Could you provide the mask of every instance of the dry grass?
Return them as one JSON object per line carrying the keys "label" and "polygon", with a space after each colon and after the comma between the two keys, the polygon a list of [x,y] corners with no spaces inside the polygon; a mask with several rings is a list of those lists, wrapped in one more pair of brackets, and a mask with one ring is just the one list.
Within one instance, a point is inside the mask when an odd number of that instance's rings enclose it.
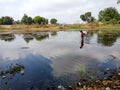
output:
{"label": "dry grass", "polygon": [[57,31],[63,29],[64,29],[64,27],[60,25],[0,25],[0,31],[7,31],[5,30],[9,31],[13,31],[16,30],[24,32],[27,32],[32,31],[30,32],[37,31],[45,31],[43,32],[52,31],[50,32],[55,31]]}
{"label": "dry grass", "polygon": [[120,30],[120,25],[107,25],[96,23],[92,24],[70,24],[62,26],[63,25],[36,25],[38,24],[34,25],[0,25],[0,31],[7,31],[5,30],[10,31],[14,31],[14,30],[18,31],[16,30],[23,32],[36,32],[37,31],[46,32],[50,31],[51,32],[63,30],[75,30],[84,29],[88,30],[86,29],[91,30],[99,30],[97,29],[101,30],[105,30],[103,29],[108,30]]}

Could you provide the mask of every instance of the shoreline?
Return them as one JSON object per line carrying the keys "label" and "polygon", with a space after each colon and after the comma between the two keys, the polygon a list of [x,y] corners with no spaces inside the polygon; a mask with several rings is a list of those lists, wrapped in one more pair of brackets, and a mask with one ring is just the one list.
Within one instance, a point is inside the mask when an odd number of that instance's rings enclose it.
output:
{"label": "shoreline", "polygon": [[72,31],[87,30],[120,30],[120,25],[103,25],[89,24],[70,24],[66,25],[0,25],[0,32],[3,31],[26,31],[24,32],[28,31],[29,33],[29,31],[34,32],[39,31],[43,32],[47,32],[62,31]]}

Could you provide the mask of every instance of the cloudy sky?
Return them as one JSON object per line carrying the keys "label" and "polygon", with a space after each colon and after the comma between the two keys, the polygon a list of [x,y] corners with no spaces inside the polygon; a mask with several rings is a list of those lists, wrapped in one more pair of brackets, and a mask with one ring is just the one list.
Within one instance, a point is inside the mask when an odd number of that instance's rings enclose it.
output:
{"label": "cloudy sky", "polygon": [[21,19],[24,14],[24,13],[31,17],[38,16],[36,15],[42,16],[49,19],[53,18],[53,17],[57,19],[59,23],[64,23],[62,22],[71,23],[80,23],[81,21],[79,17],[80,17],[80,15],[88,11],[91,11],[93,16],[97,18],[97,16],[100,10],[101,10],[108,7],[115,7],[120,13],[120,4],[117,4],[116,0],[0,0],[0,11],[1,9],[0,18],[1,16],[5,16],[7,15],[12,17],[16,20]]}

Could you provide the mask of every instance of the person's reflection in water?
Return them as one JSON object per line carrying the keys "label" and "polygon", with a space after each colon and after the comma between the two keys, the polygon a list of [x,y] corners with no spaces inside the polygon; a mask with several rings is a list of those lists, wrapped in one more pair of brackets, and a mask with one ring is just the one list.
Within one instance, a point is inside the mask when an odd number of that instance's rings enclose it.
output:
{"label": "person's reflection in water", "polygon": [[81,42],[80,49],[83,48],[84,44],[84,35],[85,35],[82,30],[80,31],[81,35]]}
{"label": "person's reflection in water", "polygon": [[81,42],[80,49],[83,48],[84,44],[84,39],[82,39]]}

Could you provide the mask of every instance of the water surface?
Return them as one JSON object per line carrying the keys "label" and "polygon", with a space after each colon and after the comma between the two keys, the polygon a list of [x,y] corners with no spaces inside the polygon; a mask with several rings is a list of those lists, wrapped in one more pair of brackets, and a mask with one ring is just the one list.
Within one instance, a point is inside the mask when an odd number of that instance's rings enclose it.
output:
{"label": "water surface", "polygon": [[59,31],[61,32],[44,33],[40,32],[36,33],[20,34],[0,34],[0,51],[1,49],[0,56],[0,88],[7,90],[11,89],[12,90],[28,90],[32,89],[45,90],[49,88],[53,88],[58,89],[56,88],[60,85],[64,85],[62,86],[67,87],[68,85],[75,86],[78,81],[82,78],[84,78],[85,77],[81,76],[81,71],[83,72],[90,71],[94,78],[96,74],[100,74],[99,78],[103,76],[102,73],[98,72],[100,70],[104,70],[108,68],[111,69],[119,68],[120,66],[120,35],[117,33],[110,33],[98,31],[99,32],[89,32],[85,35],[84,40],[81,40],[80,33],[81,32],[77,31],[73,32],[73,31],[69,32]]}

